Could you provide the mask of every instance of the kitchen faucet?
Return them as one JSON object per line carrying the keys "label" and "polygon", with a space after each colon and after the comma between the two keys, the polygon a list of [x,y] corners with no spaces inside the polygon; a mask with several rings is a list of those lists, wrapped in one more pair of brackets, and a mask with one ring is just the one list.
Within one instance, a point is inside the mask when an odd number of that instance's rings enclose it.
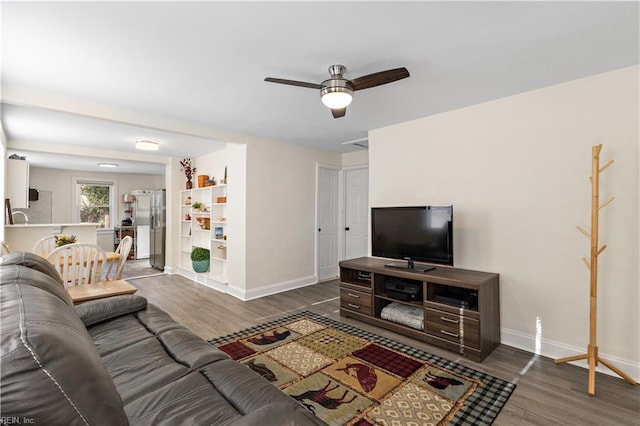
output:
{"label": "kitchen faucet", "polygon": [[22,211],[14,211],[13,213],[12,211],[12,216],[15,216],[17,214],[21,214],[23,215],[25,220],[25,224],[28,224],[28,218],[27,214]]}

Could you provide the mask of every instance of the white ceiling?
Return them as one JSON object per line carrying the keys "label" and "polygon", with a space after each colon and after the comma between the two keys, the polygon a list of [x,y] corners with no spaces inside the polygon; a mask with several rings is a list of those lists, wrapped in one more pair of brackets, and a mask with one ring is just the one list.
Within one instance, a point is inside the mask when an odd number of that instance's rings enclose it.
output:
{"label": "white ceiling", "polygon": [[[216,149],[217,145],[209,136],[223,131],[344,152],[362,148],[342,142],[366,137],[369,130],[639,63],[639,2],[269,2],[2,2],[2,124],[12,147],[58,147],[66,155],[82,148],[128,153],[135,157],[131,141],[140,137],[159,140],[162,149],[155,156],[188,157]],[[266,76],[319,83],[328,77],[327,69],[330,64],[345,64],[350,79],[382,70],[405,66],[412,76],[398,82],[357,92],[344,118],[333,119],[315,90],[263,82]],[[131,112],[130,119],[122,120],[123,112]]]}

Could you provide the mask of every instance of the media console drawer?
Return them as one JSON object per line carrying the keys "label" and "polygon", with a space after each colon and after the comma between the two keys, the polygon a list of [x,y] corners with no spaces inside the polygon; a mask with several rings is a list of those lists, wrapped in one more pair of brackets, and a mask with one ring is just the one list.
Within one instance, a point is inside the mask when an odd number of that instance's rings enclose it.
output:
{"label": "media console drawer", "polygon": [[340,302],[342,308],[347,309],[368,315],[372,315],[372,305],[371,294],[353,290],[353,289],[341,287],[340,292]]}
{"label": "media console drawer", "polygon": [[480,349],[480,332],[479,321],[475,319],[442,311],[426,308],[425,311],[425,330],[429,333],[450,341],[458,343],[462,343],[466,346]]}

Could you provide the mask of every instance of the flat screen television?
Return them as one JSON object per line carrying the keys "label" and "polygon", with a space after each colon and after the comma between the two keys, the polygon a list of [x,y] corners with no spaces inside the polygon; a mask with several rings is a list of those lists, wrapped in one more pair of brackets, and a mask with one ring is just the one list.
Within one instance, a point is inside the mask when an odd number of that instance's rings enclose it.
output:
{"label": "flat screen television", "polygon": [[393,262],[385,266],[403,267],[426,270],[430,269],[415,267],[412,261],[453,266],[453,205],[446,206],[424,206],[386,207],[372,208],[371,212],[372,232],[372,256],[393,259],[402,259],[406,262]]}

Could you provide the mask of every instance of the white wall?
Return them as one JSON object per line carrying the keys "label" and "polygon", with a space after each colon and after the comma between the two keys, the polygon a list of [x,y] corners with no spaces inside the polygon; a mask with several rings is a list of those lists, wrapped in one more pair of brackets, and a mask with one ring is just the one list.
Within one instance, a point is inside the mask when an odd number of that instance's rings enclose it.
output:
{"label": "white wall", "polygon": [[534,351],[537,319],[542,321],[542,354],[554,357],[585,353],[588,342],[589,272],[580,259],[589,255],[589,240],[575,229],[577,224],[590,229],[591,188],[587,178],[591,173],[591,146],[603,143],[601,164],[612,158],[616,163],[601,174],[600,191],[602,202],[613,194],[616,200],[600,212],[600,242],[609,246],[599,258],[598,343],[601,354],[635,377],[640,379],[639,204],[639,66],[634,66],[372,131],[369,135],[370,185],[371,206],[453,203],[454,207],[454,254],[456,266],[500,273],[502,342]]}

